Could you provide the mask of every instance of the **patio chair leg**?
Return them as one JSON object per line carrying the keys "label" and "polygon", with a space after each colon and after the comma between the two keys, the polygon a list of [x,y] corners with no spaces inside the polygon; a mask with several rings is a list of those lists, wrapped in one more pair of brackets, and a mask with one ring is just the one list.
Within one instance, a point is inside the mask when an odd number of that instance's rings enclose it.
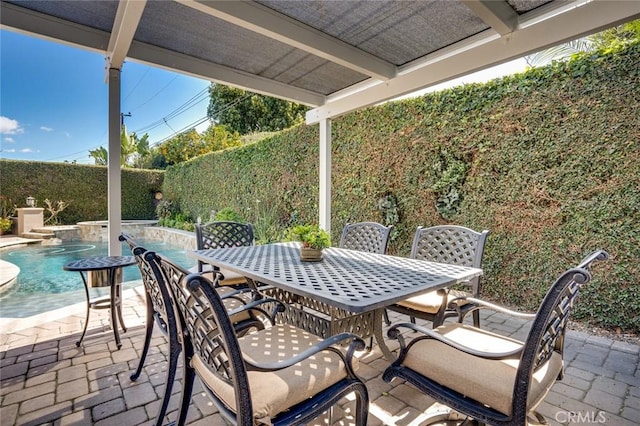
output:
{"label": "patio chair leg", "polygon": [[143,367],[150,344],[151,339],[155,320],[153,313],[153,307],[148,294],[146,294],[147,307],[145,339],[144,344],[138,365],[135,372],[129,377],[133,381],[137,380],[140,374]]}
{"label": "patio chair leg", "polygon": [[176,426],[182,426],[185,424],[188,411],[191,400],[192,392],[195,379],[195,371],[190,368],[184,368],[183,386],[180,407],[178,414],[178,417],[176,421]]}
{"label": "patio chair leg", "polygon": [[389,326],[391,325],[391,322],[388,313],[387,309],[384,309],[383,313],[383,317],[386,325]]}
{"label": "patio chair leg", "polygon": [[[182,358],[183,362],[183,386],[181,394],[181,398],[180,407],[178,413],[178,417],[175,424],[178,426],[182,426],[185,424],[192,395],[196,374],[194,369],[190,367],[190,361],[193,356],[193,349],[189,341],[185,339],[182,348],[183,354]],[[176,361],[178,358],[176,355]]]}
{"label": "patio chair leg", "polygon": [[[156,426],[162,426],[164,418],[166,414],[170,400],[173,386],[178,366],[178,362],[180,357],[180,353],[182,349],[180,344],[177,339],[177,335],[169,341],[169,362],[166,380],[162,400],[162,404],[158,412],[156,422]],[[181,420],[184,422],[186,418],[186,409],[185,411],[185,417]],[[189,395],[191,395],[191,390],[189,390]],[[182,416],[182,411],[178,414]],[[187,401],[191,401],[189,397]]]}

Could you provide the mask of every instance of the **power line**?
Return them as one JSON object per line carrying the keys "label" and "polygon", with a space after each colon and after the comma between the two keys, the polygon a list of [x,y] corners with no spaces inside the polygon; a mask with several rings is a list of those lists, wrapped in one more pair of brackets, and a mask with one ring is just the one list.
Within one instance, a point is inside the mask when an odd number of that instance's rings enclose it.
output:
{"label": "power line", "polygon": [[183,104],[170,113],[166,116],[152,123],[135,130],[137,134],[143,133],[158,127],[164,124],[169,120],[176,117],[181,114],[194,107],[198,104],[207,99],[208,99],[208,94],[207,92],[208,88],[205,88]]}
{"label": "power line", "polygon": [[176,74],[170,81],[153,95],[140,105],[130,109],[134,110],[143,106],[147,104],[156,97],[170,85],[178,76],[178,74]]}
{"label": "power line", "polygon": [[[151,146],[156,146],[171,139],[181,133],[189,129],[197,126],[205,121],[209,117],[207,116],[199,119],[195,122],[190,124],[179,131],[173,133],[173,134],[166,137],[159,141],[149,145]],[[243,101],[252,96],[252,94],[248,94],[240,98],[236,99],[224,105],[214,113],[219,113],[223,112],[227,110],[238,103]]]}

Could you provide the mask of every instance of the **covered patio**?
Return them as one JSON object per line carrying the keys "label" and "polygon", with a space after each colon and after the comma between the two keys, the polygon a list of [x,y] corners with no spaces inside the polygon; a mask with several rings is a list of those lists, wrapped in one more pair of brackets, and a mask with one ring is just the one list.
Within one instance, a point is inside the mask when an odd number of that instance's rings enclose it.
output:
{"label": "covered patio", "polygon": [[[98,311],[92,317],[88,335],[80,349],[75,346],[84,319],[83,304],[42,316],[37,323],[18,322],[4,327],[0,336],[0,362],[2,366],[1,409],[3,424],[32,425],[48,424],[57,425],[138,425],[151,424],[158,407],[167,365],[167,342],[156,327],[149,356],[141,377],[134,383],[129,378],[137,363],[144,338],[144,291],[139,287],[125,292],[124,317],[129,330],[122,334],[123,347],[117,351],[110,331],[108,313]],[[565,378],[555,384],[539,410],[552,425],[600,423],[610,425],[628,425],[640,423],[639,365],[640,361],[640,348],[638,344],[573,330],[568,332],[565,353]],[[422,425],[427,415],[442,409],[414,388],[397,379],[389,385],[380,376],[389,363],[375,345],[373,351],[361,353],[358,374],[364,379],[370,395],[369,425]],[[224,425],[223,420],[197,382],[187,422],[194,425]],[[526,323],[498,314],[482,317],[483,328],[522,338],[527,331]],[[332,425],[353,425],[351,416],[353,403],[349,401],[334,409]],[[175,420],[183,368],[179,369],[166,421]],[[314,424],[328,424],[328,419],[323,419]]]}
{"label": "covered patio", "polygon": [[[52,2],[2,0],[0,12],[2,27],[105,53],[105,78],[109,86],[109,217],[110,255],[120,255],[120,124],[120,76],[127,59],[313,106],[307,115],[307,123],[320,125],[319,224],[331,230],[331,120],[341,115],[467,74],[640,17],[640,2],[606,1],[517,0],[501,1],[468,0],[447,2],[345,1],[258,1],[212,2],[184,0],[157,2],[150,1]],[[74,346],[85,318],[82,308],[41,318],[38,323],[6,325],[0,337],[0,360],[2,367],[1,407],[3,424],[149,424],[157,411],[167,362],[166,340],[157,330],[142,378],[134,383],[128,378],[139,358],[144,336],[144,295],[141,288],[125,295],[125,316],[129,331],[123,335],[122,349],[118,351],[108,331],[108,315],[93,315],[89,335],[81,348]],[[566,372],[564,380],[555,384],[539,411],[553,424],[575,424],[578,412],[583,423],[603,420],[607,424],[640,424],[640,345],[575,331],[569,332],[565,350]],[[387,385],[380,376],[389,363],[375,346],[372,352],[360,354],[360,373],[370,393],[370,425],[422,425],[427,414],[439,409],[428,398],[399,380]],[[200,388],[193,396],[190,424],[225,424]],[[483,327],[523,339],[527,331],[525,323],[496,314],[483,317]],[[351,401],[334,411],[333,424],[351,424]],[[175,420],[178,399],[176,394],[166,420]]]}

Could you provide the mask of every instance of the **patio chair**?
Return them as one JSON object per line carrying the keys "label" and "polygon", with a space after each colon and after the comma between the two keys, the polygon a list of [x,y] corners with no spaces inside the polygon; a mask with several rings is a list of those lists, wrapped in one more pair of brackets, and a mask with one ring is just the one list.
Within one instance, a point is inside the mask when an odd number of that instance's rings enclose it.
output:
{"label": "patio chair", "polygon": [[156,322],[164,335],[169,339],[169,356],[167,374],[160,407],[154,423],[158,426],[162,425],[167,409],[171,394],[172,387],[175,377],[180,353],[182,349],[177,330],[178,324],[174,311],[171,306],[171,299],[168,289],[164,286],[160,286],[157,281],[150,265],[144,258],[147,250],[137,245],[131,236],[123,233],[119,236],[119,240],[127,243],[130,248],[140,270],[145,293],[146,305],[146,324],[144,344],[136,370],[131,374],[130,379],[135,382],[140,375],[149,349],[154,326]]}
{"label": "patio chair", "polygon": [[[343,333],[324,340],[293,326],[277,325],[240,337],[236,335],[219,294],[213,290],[215,284],[202,275],[194,274],[184,277],[180,269],[169,260],[156,255],[154,262],[162,270],[163,280],[170,286],[173,299],[182,323],[180,330],[185,345],[184,360],[185,370],[181,405],[177,425],[184,424],[191,397],[195,377],[198,376],[222,416],[232,424],[243,425],[267,424],[280,425],[304,424],[328,410],[343,397],[354,392],[356,397],[356,425],[366,425],[368,409],[368,395],[365,385],[354,373],[354,351],[364,349],[364,342],[355,335]],[[335,345],[351,342],[345,351]],[[216,273],[213,280],[218,280],[221,275]]]}
{"label": "patio chair", "polygon": [[387,226],[374,222],[361,222],[357,223],[347,223],[344,227],[341,236],[339,247],[349,249],[374,253],[385,254],[387,249],[389,237],[392,230],[393,226]]}
{"label": "patio chair", "polygon": [[[465,227],[452,225],[442,225],[430,227],[418,227],[415,234],[410,257],[414,259],[452,264],[477,268],[481,267],[486,241],[489,231],[485,230],[478,232]],[[480,297],[481,291],[481,279],[478,277],[464,284],[470,286],[471,293],[453,289],[443,289],[412,297],[386,308],[410,316],[411,322],[415,322],[415,318],[432,321],[434,328],[442,324],[446,318],[457,316],[459,310],[472,310],[473,306],[459,297],[472,295],[476,298]],[[475,327],[480,327],[480,319],[478,311],[473,312],[473,323]],[[454,298],[458,298],[455,304],[469,306],[449,307]],[[387,325],[390,325],[387,316]]]}
{"label": "patio chair", "polygon": [[[180,352],[182,351],[182,345],[178,339],[178,320],[175,315],[175,311],[171,307],[171,297],[167,287],[159,283],[148,258],[149,252],[144,248],[136,243],[131,236],[124,233],[119,236],[119,240],[127,243],[130,248],[140,270],[145,293],[146,305],[146,313],[145,336],[144,344],[136,370],[130,376],[131,381],[136,381],[140,375],[146,359],[150,345],[154,326],[157,323],[161,331],[167,338],[169,342],[169,351],[167,377],[163,394],[162,403],[158,413],[156,424],[160,426],[166,412],[171,394],[171,388],[174,381]],[[253,329],[261,329],[265,326],[263,321],[265,317],[273,323],[276,312],[269,313],[252,309],[244,310],[240,309],[247,305],[247,299],[242,295],[243,291],[235,290],[228,288],[216,288],[220,292],[227,312],[236,311],[231,318],[235,332],[241,335]],[[189,272],[177,266],[183,276],[187,276]]]}
{"label": "patio chair", "polygon": [[[204,224],[196,224],[195,228],[196,232],[196,242],[198,250],[250,246],[254,244],[254,233],[252,224],[229,221],[215,221]],[[219,284],[221,286],[226,286],[247,287],[247,281],[245,277],[231,271],[221,270],[198,260],[197,272],[208,272],[214,269],[222,274]]]}
{"label": "patio chair", "polygon": [[[584,259],[578,267],[562,273],[548,291],[535,314],[525,314],[474,299],[474,309],[488,308],[504,314],[533,320],[526,340],[521,341],[461,323],[448,323],[433,330],[409,323],[395,325],[388,330],[388,337],[399,340],[400,348],[398,358],[383,372],[383,379],[388,382],[396,378],[405,380],[427,395],[463,415],[476,421],[493,425],[510,425],[519,426],[527,424],[527,417],[540,423],[546,419],[535,411],[555,382],[563,377],[563,355],[565,332],[571,309],[581,288],[592,278],[589,269],[594,260],[607,260],[608,254],[603,251],[596,251]],[[411,330],[421,334],[407,343],[400,329]],[[443,418],[434,418],[430,421],[441,421]]]}

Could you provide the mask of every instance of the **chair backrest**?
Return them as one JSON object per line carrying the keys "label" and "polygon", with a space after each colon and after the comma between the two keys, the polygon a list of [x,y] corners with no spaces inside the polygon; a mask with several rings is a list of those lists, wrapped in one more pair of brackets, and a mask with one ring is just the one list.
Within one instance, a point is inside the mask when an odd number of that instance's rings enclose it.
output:
{"label": "chair backrest", "polygon": [[152,305],[153,309],[161,318],[160,319],[166,323],[160,326],[166,329],[169,320],[171,320],[175,326],[176,322],[173,311],[170,307],[170,296],[167,290],[160,287],[149,262],[145,260],[144,256],[147,250],[136,243],[130,235],[123,233],[119,236],[119,240],[127,243],[130,248],[138,266],[140,271],[143,284],[148,298]]}
{"label": "chair backrest", "polygon": [[217,221],[204,224],[196,224],[196,235],[197,249],[211,249],[235,247],[246,246],[254,245],[254,235],[253,226],[249,223],[244,223],[229,221]]}
{"label": "chair backrest", "polygon": [[429,227],[418,227],[415,234],[410,257],[416,259],[452,264],[463,266],[479,268],[481,267],[484,250],[486,241],[489,231],[485,230],[478,232],[465,227],[452,225],[441,225]]}
{"label": "chair backrest", "polygon": [[[189,274],[184,269],[167,259],[152,252],[147,252],[147,259],[151,262],[159,277],[160,284],[169,287],[182,324],[182,331],[187,353],[198,357],[218,380],[229,385],[228,389],[249,389],[248,378],[236,334],[223,302],[214,288],[217,284],[198,274]],[[250,392],[235,392],[236,411],[230,410],[220,397],[211,390],[210,394],[221,413],[235,424],[242,425],[253,425],[253,413]],[[215,273],[215,281],[219,278]]]}
{"label": "chair backrest", "polygon": [[389,238],[393,225],[387,226],[374,222],[360,222],[358,223],[348,223],[344,226],[341,237],[339,246],[343,248],[374,253],[385,254],[387,249]]}
{"label": "chair backrest", "polygon": [[595,260],[607,260],[608,254],[601,250],[585,257],[578,267],[568,270],[561,275],[549,289],[538,310],[524,345],[516,375],[512,412],[514,419],[525,419],[527,414],[527,397],[533,374],[550,359],[554,352],[563,355],[566,328],[571,310],[582,286],[591,280],[591,275],[588,269]]}

